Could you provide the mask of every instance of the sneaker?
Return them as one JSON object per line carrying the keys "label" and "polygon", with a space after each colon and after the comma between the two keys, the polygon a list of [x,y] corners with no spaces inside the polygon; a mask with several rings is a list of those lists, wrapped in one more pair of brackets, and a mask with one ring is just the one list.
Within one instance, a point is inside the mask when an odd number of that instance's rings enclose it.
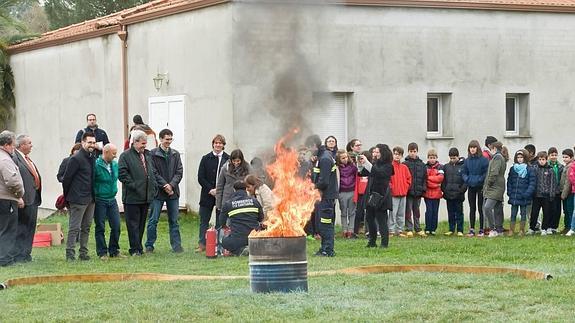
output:
{"label": "sneaker", "polygon": [[424,232],[426,235],[430,235],[432,233],[430,231],[426,231]]}
{"label": "sneaker", "polygon": [[529,229],[526,233],[526,235],[534,235],[535,233],[535,231],[531,229]]}
{"label": "sneaker", "polygon": [[184,251],[184,249],[180,246],[181,247],[177,247],[173,249],[173,252],[176,253],[183,253]]}
{"label": "sneaker", "polygon": [[569,236],[573,236],[575,233],[575,231],[574,230],[570,230],[564,235]]}
{"label": "sneaker", "polygon": [[491,238],[497,237],[499,235],[497,231],[495,230],[490,230],[488,237]]}
{"label": "sneaker", "polygon": [[556,229],[548,228],[547,230],[547,234],[550,235],[552,235],[556,233]]}
{"label": "sneaker", "polygon": [[463,232],[458,232],[457,235],[459,237],[463,237],[464,236]]}
{"label": "sneaker", "polygon": [[314,255],[314,256],[323,257],[328,257],[328,256],[327,252],[323,251],[317,251]]}
{"label": "sneaker", "polygon": [[434,235],[435,237],[436,233],[435,231],[431,231],[430,233],[433,237]]}
{"label": "sneaker", "polygon": [[110,255],[110,258],[114,258],[123,259],[127,258],[127,256],[120,253],[116,253],[118,254]]}
{"label": "sneaker", "polygon": [[453,232],[451,231],[447,231],[449,232],[445,232],[444,235],[447,236],[452,236],[453,234]]}
{"label": "sneaker", "polygon": [[152,253],[154,252],[154,248],[152,247],[146,247],[145,252],[146,253]]}
{"label": "sneaker", "polygon": [[103,261],[108,261],[109,259],[110,258],[106,255],[103,255],[98,258]]}
{"label": "sneaker", "polygon": [[193,251],[196,253],[201,253],[205,252],[206,247],[205,246],[204,244],[198,244],[197,248]]}
{"label": "sneaker", "polygon": [[484,237],[485,234],[484,233],[481,229],[477,235],[477,237]]}
{"label": "sneaker", "polygon": [[79,260],[84,261],[86,261],[90,260],[90,256],[86,255],[80,255],[79,258]]}
{"label": "sneaker", "polygon": [[541,230],[541,234],[540,232],[541,236],[546,236],[548,234],[546,230]]}
{"label": "sneaker", "polygon": [[474,230],[470,230],[468,234],[467,233],[467,237],[474,237],[475,235],[475,234]]}
{"label": "sneaker", "polygon": [[411,238],[414,236],[414,235],[412,231],[409,231],[406,233],[406,237]]}
{"label": "sneaker", "polygon": [[418,235],[422,237],[427,237],[427,233],[423,231],[420,231],[416,233],[418,234]]}
{"label": "sneaker", "polygon": [[399,232],[398,235],[398,237],[405,238],[408,236],[402,232]]}

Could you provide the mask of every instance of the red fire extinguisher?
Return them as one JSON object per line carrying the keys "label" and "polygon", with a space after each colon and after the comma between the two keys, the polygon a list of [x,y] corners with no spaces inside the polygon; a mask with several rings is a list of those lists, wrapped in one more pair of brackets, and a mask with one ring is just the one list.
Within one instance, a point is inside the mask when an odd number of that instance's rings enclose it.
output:
{"label": "red fire extinguisher", "polygon": [[212,227],[207,230],[205,235],[206,241],[206,248],[205,250],[207,259],[208,258],[216,258],[217,256],[217,231]]}

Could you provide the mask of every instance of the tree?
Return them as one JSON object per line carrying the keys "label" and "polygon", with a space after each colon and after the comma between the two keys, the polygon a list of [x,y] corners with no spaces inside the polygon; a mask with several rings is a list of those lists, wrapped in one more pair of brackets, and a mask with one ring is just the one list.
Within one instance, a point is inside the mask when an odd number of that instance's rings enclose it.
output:
{"label": "tree", "polygon": [[44,3],[44,8],[50,22],[51,29],[55,29],[99,17],[107,15],[151,1],[149,0],[46,0]]}

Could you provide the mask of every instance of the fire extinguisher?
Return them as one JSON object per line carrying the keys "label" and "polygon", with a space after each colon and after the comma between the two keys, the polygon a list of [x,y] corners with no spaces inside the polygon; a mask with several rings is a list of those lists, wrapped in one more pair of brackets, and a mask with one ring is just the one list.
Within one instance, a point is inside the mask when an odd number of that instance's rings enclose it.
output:
{"label": "fire extinguisher", "polygon": [[206,232],[205,236],[206,240],[206,248],[205,250],[207,259],[208,258],[216,258],[217,256],[217,231],[212,227],[210,227]]}

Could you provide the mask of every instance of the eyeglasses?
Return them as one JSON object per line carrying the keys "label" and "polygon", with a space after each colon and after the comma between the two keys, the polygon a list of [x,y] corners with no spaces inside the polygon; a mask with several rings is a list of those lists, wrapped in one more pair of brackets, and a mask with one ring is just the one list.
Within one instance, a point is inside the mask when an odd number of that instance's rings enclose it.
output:
{"label": "eyeglasses", "polygon": [[361,143],[357,143],[353,145],[356,147],[359,147],[363,145]]}

